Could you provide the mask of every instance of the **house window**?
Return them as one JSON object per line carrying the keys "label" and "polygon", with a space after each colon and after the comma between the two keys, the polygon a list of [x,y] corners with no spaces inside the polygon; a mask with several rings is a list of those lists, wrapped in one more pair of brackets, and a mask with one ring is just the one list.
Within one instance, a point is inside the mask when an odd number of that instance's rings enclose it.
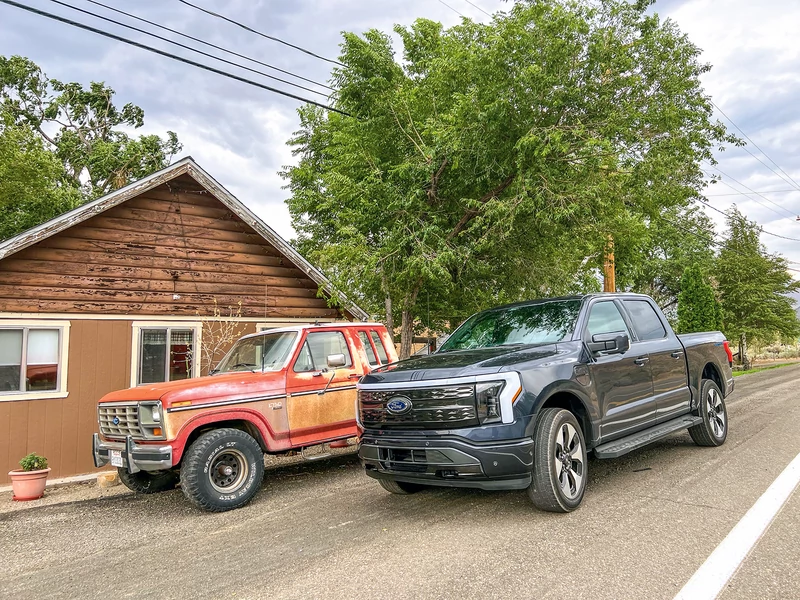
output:
{"label": "house window", "polygon": [[132,385],[138,385],[187,379],[199,375],[200,331],[201,325],[193,323],[172,323],[168,325],[134,323],[132,379]]}
{"label": "house window", "polygon": [[0,401],[13,400],[23,400],[66,397],[66,364],[69,322],[40,322],[0,322]]}

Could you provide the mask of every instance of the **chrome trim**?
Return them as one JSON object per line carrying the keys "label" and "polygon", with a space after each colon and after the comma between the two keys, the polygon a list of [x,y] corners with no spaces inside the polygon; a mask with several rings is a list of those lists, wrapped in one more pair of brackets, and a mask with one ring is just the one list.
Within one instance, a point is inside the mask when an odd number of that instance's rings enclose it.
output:
{"label": "chrome trim", "polygon": [[[110,463],[108,456],[110,450],[124,451],[123,462],[125,463],[123,468],[127,468],[130,473],[135,473],[141,471],[154,471],[170,469],[173,467],[172,461],[173,453],[172,447],[168,445],[163,446],[143,445],[137,445],[129,435],[125,441],[115,442],[100,440],[99,436],[96,432],[93,437],[93,458],[96,467],[101,467]],[[162,457],[157,460],[135,458],[137,454],[158,455]],[[106,456],[101,456],[100,450],[105,450]]]}
{"label": "chrome trim", "polygon": [[[521,380],[518,372],[504,372],[500,373],[422,381],[390,382],[376,384],[372,383],[363,384],[359,382],[356,386],[358,390],[395,392],[400,393],[405,390],[424,388],[473,384],[481,382],[500,381],[506,382],[500,396],[502,423],[510,423],[514,422],[513,411],[513,399],[521,389]],[[372,376],[380,376],[379,373]]]}
{"label": "chrome trim", "polygon": [[195,410],[203,408],[210,408],[235,404],[242,404],[270,400],[286,398],[286,394],[273,395],[233,400],[227,400],[209,403],[205,403],[187,406],[184,406],[172,408],[167,408],[165,412],[170,413],[191,410]]}
{"label": "chrome trim", "polygon": [[[330,387],[323,393],[327,393],[339,391],[344,391],[348,390],[357,389],[357,385],[347,385],[349,386],[334,387]],[[290,393],[291,397],[299,397],[309,395],[322,395],[322,390],[310,390],[312,391],[307,391],[295,393]]]}

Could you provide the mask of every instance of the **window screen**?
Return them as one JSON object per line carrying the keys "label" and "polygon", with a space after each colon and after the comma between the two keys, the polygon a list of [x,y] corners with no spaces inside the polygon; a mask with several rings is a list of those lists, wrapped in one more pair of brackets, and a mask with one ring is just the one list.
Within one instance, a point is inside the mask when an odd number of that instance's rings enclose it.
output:
{"label": "window screen", "polygon": [[138,384],[165,382],[186,379],[192,376],[193,366],[194,330],[190,329],[154,328],[141,329],[139,344],[140,361]]}
{"label": "window screen", "polygon": [[650,303],[643,300],[625,300],[624,303],[631,317],[633,327],[637,334],[638,340],[652,340],[665,338],[667,334],[661,320]]}

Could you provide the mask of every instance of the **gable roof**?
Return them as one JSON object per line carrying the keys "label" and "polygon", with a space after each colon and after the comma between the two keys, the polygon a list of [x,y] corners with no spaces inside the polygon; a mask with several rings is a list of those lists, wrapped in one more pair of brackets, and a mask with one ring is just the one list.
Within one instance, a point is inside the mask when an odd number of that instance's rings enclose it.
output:
{"label": "gable roof", "polygon": [[367,313],[353,303],[341,293],[337,293],[331,282],[270,227],[205,171],[190,157],[186,157],[169,166],[148,176],[74,209],[5,241],[0,244],[0,260],[95,216],[143,193],[185,174],[189,175],[221,202],[233,213],[253,229],[307,275],[331,297],[338,295],[342,300],[344,309],[358,319],[365,321],[370,319]]}

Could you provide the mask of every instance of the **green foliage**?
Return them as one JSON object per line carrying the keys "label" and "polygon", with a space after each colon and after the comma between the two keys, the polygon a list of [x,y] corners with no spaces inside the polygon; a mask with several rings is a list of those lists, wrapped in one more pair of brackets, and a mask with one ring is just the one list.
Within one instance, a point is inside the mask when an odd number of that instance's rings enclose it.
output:
{"label": "green foliage", "polygon": [[48,468],[48,462],[46,458],[34,453],[30,453],[19,461],[19,463],[23,471],[30,471],[43,470]]}
{"label": "green foliage", "polygon": [[[736,142],[719,122],[711,122],[712,110],[698,79],[709,67],[698,62],[699,50],[670,22],[646,13],[646,3],[534,0],[518,3],[485,25],[467,20],[445,31],[440,24],[420,18],[409,28],[395,27],[403,43],[402,61],[396,59],[389,35],[372,29],[361,36],[345,33],[340,60],[345,66],[334,71],[337,107],[355,116],[351,118],[306,107],[300,110],[301,128],[290,141],[300,163],[284,172],[291,195],[288,203],[301,248],[372,313],[389,304],[403,320],[401,356],[408,350],[413,319],[434,327],[460,320],[474,310],[506,301],[594,289],[607,234],[652,227],[664,211],[680,214],[702,186],[701,159],[712,160],[711,148],[724,141]],[[674,293],[682,266],[666,285]],[[642,275],[630,274],[631,286],[642,282]]]}
{"label": "green foliage", "polygon": [[694,264],[686,269],[681,280],[681,289],[678,299],[677,314],[678,318],[677,331],[681,333],[690,333],[716,330],[721,329],[719,304],[716,300],[714,290],[703,274],[699,265]]}
{"label": "green foliage", "polygon": [[727,214],[728,235],[717,259],[714,272],[718,285],[724,325],[723,331],[729,339],[736,340],[742,339],[763,344],[771,343],[779,337],[785,340],[795,341],[800,333],[800,326],[792,298],[787,295],[800,289],[800,282],[794,280],[788,272],[786,260],[781,256],[767,253],[759,238],[760,230],[757,224],[748,220],[734,207]]}
{"label": "green foliage", "polygon": [[175,134],[169,131],[165,140],[156,135],[132,137],[117,128],[137,128],[143,125],[144,114],[142,109],[130,103],[119,109],[112,102],[114,91],[101,83],[91,83],[87,89],[78,83],[64,83],[47,77],[35,63],[20,56],[0,57],[0,175],[0,205],[4,210],[0,222],[0,239],[4,239],[51,218],[85,201],[105,194],[164,167],[181,147]]}

